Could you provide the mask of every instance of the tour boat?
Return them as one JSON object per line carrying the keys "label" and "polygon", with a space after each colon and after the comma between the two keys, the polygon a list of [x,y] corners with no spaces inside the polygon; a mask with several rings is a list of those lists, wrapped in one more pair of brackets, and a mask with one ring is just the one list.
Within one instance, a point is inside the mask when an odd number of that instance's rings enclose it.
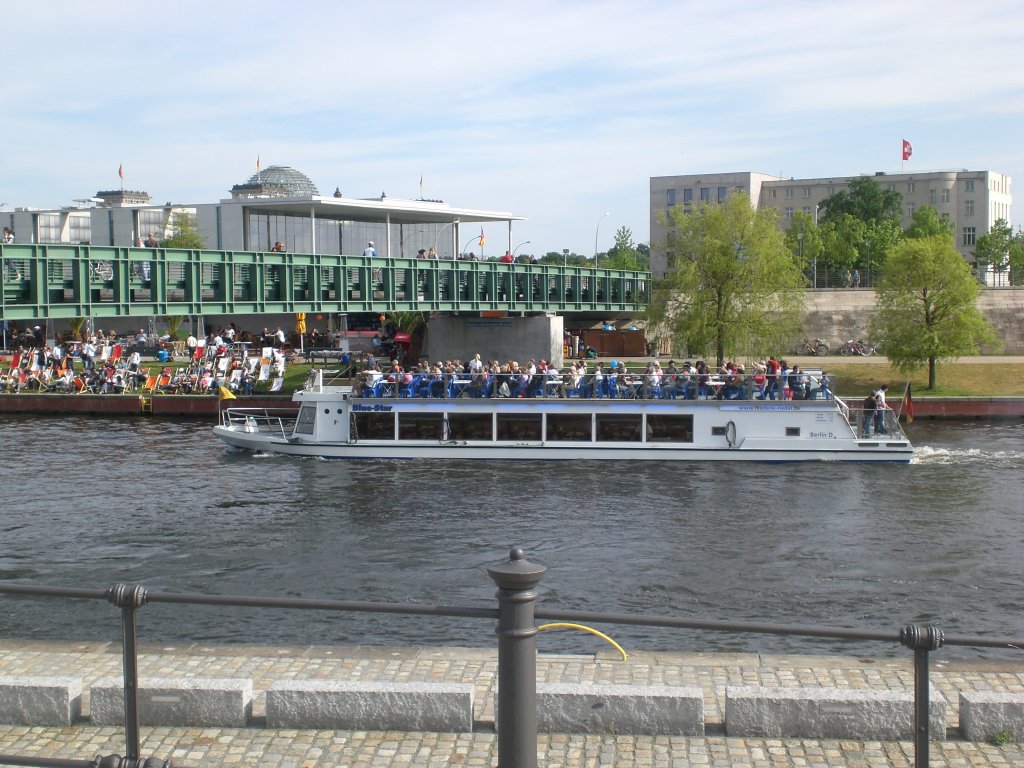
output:
{"label": "tour boat", "polygon": [[430,396],[430,390],[413,386],[396,388],[382,381],[372,389],[325,382],[324,370],[313,370],[304,386],[292,395],[298,409],[225,408],[213,432],[234,449],[328,459],[437,459],[671,461],[718,460],[776,462],[809,461],[910,462],[914,450],[892,410],[884,410],[879,425],[826,390],[812,393],[810,399],[760,399],[751,387],[722,395],[721,383],[709,382],[697,392],[687,392],[671,399],[635,389],[609,390],[606,382],[587,398],[580,391],[558,389],[561,396],[550,396],[543,386],[536,397],[516,397],[470,395],[472,391],[455,380],[447,383],[442,396]]}

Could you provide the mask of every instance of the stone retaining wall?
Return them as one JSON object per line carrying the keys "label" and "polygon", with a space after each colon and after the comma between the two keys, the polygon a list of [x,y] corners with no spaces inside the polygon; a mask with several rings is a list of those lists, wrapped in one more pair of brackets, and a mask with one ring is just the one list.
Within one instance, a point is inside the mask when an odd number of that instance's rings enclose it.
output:
{"label": "stone retaining wall", "polygon": [[[834,349],[849,339],[867,338],[870,314],[875,310],[875,291],[868,289],[841,289],[806,291],[805,298],[807,313],[803,334],[809,338],[820,338],[828,342]],[[985,289],[979,297],[978,306],[983,315],[995,326],[998,336],[1003,342],[1003,348],[999,351],[1006,354],[1024,354],[1024,289],[1020,288]]]}

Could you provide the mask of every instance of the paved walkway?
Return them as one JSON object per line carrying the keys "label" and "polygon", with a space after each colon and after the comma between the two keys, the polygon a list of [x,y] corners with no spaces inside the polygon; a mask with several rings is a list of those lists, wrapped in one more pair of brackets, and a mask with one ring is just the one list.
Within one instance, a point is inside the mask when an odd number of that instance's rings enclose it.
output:
{"label": "paved walkway", "polygon": [[[452,766],[497,766],[497,740],[494,730],[494,691],[497,663],[495,649],[338,646],[287,648],[197,645],[188,647],[145,648],[139,658],[139,677],[252,677],[256,691],[252,728],[142,728],[142,756],[173,760],[175,767],[250,766],[265,768]],[[595,682],[625,684],[697,685],[704,691],[708,735],[704,737],[540,734],[538,744],[540,766],[700,766],[704,768],[775,768],[781,766],[836,766],[869,768],[913,765],[913,743],[724,737],[722,717],[726,685],[825,686],[906,690],[914,687],[910,659],[722,654],[636,653],[623,663],[617,653],[602,651],[593,656],[540,655],[537,680],[548,682]],[[270,680],[313,677],[360,680],[473,682],[477,691],[474,732],[461,734],[306,730],[268,730],[259,726],[265,714],[265,692]],[[942,650],[933,655],[932,687],[947,699],[949,738],[931,745],[931,766],[1024,766],[1024,743],[1000,745],[964,742],[958,735],[958,692],[972,690],[1024,692],[1024,656],[1007,656],[1005,661],[942,661]],[[97,678],[120,674],[120,650],[118,645],[0,641],[0,675],[73,675],[84,679],[86,688]],[[96,755],[125,754],[122,730],[88,724],[89,704],[86,693],[82,723],[61,728],[0,725],[0,754],[90,760]]]}

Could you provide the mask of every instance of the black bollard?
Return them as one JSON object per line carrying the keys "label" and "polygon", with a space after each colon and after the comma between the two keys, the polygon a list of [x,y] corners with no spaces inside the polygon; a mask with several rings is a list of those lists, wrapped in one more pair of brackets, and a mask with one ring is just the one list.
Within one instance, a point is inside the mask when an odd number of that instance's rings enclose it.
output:
{"label": "black bollard", "polygon": [[900,631],[900,643],[914,651],[914,734],[915,768],[927,768],[929,764],[929,741],[930,737],[929,704],[929,652],[944,646],[944,634],[941,629],[931,626],[910,625]]}
{"label": "black bollard", "polygon": [[498,768],[537,768],[536,664],[536,629],[534,617],[535,589],[543,577],[547,567],[525,561],[522,547],[513,547],[510,552],[509,560],[487,570],[488,574],[499,588],[496,594],[499,605],[499,616],[496,631],[498,638]]}
{"label": "black bollard", "polygon": [[138,713],[138,666],[136,642],[136,609],[146,604],[148,600],[146,589],[140,585],[117,584],[106,591],[107,601],[121,609],[122,619],[122,653],[124,684],[126,760],[139,760],[140,744]]}

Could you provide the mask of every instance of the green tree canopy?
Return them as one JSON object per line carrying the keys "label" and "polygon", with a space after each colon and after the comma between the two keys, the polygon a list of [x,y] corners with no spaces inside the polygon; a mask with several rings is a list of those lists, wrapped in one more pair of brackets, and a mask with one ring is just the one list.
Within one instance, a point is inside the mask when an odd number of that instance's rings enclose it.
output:
{"label": "green tree canopy", "polygon": [[1014,235],[1011,225],[1004,219],[1000,218],[994,222],[989,232],[978,238],[974,253],[978,268],[982,270],[991,267],[996,273],[1009,272],[1010,285],[1018,285],[1024,282],[1024,233],[1019,231]]}
{"label": "green tree canopy", "polygon": [[206,242],[199,230],[194,216],[183,211],[174,211],[171,220],[171,235],[160,243],[161,247],[168,248],[199,250],[206,247]]}
{"label": "green tree canopy", "polygon": [[871,334],[884,341],[886,354],[894,366],[901,371],[912,371],[927,362],[929,372],[929,390],[936,386],[936,362],[977,352],[981,344],[994,343],[995,335],[991,326],[980,313],[975,304],[980,288],[970,269],[949,238],[940,235],[931,237],[906,239],[896,247],[885,265],[877,284],[877,306],[871,322]]}
{"label": "green tree canopy", "polygon": [[719,363],[731,355],[771,352],[796,332],[803,310],[803,276],[798,260],[787,246],[771,209],[754,210],[747,195],[736,193],[720,204],[701,203],[690,214],[680,206],[670,209],[664,221],[668,236],[665,246],[669,276],[657,286],[665,293],[664,300],[653,300],[647,309],[650,326],[666,329],[674,345],[698,355],[713,351]]}
{"label": "green tree canopy", "polygon": [[822,258],[824,254],[824,244],[821,228],[815,226],[813,216],[802,211],[795,211],[790,227],[786,234],[786,244],[797,258],[802,261],[801,268],[806,270],[807,266]]}
{"label": "green tree canopy", "polygon": [[899,220],[901,216],[902,195],[892,190],[884,190],[872,177],[858,177],[850,180],[848,189],[838,191],[823,200],[819,206],[825,210],[821,220],[825,222],[837,221],[844,215],[850,215],[867,224],[885,219]]}
{"label": "green tree canopy", "polygon": [[649,269],[649,253],[646,262],[642,256],[640,250],[633,242],[631,229],[624,226],[618,229],[615,235],[615,243],[609,251],[605,259],[599,262],[602,267],[607,268],[638,271]]}
{"label": "green tree canopy", "polygon": [[905,236],[909,238],[920,238],[936,236],[945,236],[952,238],[954,234],[955,226],[948,218],[943,218],[936,207],[931,205],[924,205],[914,210],[911,224],[905,231]]}

